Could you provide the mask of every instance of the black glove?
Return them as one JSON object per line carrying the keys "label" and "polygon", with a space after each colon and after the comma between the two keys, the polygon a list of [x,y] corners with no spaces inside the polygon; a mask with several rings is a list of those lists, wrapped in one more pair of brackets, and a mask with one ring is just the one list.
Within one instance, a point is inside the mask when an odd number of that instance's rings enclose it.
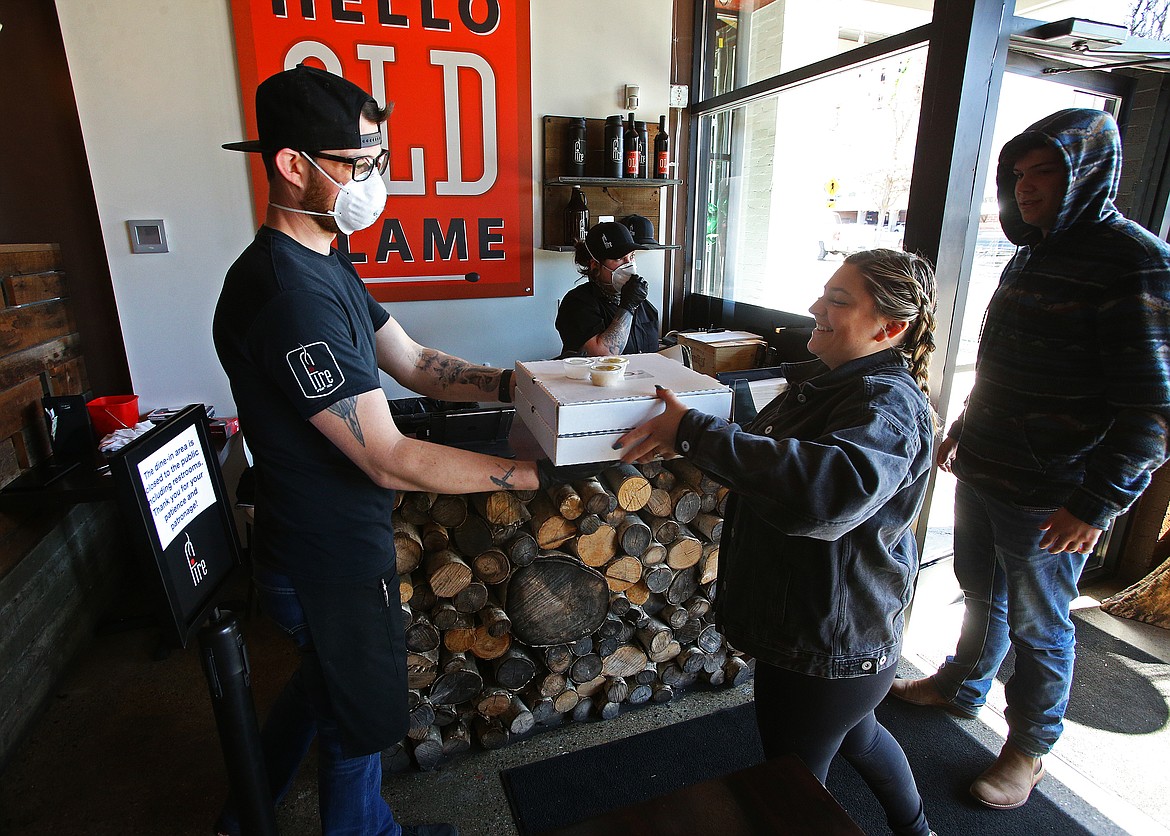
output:
{"label": "black glove", "polygon": [[630,277],[626,284],[620,290],[620,307],[633,313],[637,308],[648,297],[648,284],[644,278],[636,275]]}
{"label": "black glove", "polygon": [[540,489],[547,490],[558,485],[597,476],[615,462],[598,462],[569,465],[555,466],[547,459],[540,459],[536,462]]}

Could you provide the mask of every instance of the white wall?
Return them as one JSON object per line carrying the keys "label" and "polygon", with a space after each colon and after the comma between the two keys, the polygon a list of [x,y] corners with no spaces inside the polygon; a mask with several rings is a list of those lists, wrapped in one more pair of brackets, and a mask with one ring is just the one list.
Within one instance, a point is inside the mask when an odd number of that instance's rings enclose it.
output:
{"label": "white wall", "polygon": [[[199,401],[214,403],[222,414],[234,414],[234,402],[211,343],[211,320],[223,275],[255,231],[244,155],[221,150],[221,143],[245,138],[228,0],[191,2],[180,0],[56,0],[85,141],[133,383],[143,409]],[[533,156],[535,241],[540,239],[541,118],[544,114],[601,117],[622,111],[624,84],[641,85],[639,115],[650,121],[667,112],[672,0],[590,0],[531,0]],[[557,302],[576,282],[571,253],[535,252],[534,297],[397,303],[386,306],[417,341],[476,362],[510,366],[516,360],[552,357],[561,349],[553,324]],[[170,253],[131,255],[125,220],[164,218]],[[661,300],[663,259],[661,252],[639,254],[639,270],[651,281],[651,300]],[[406,393],[387,378],[385,388],[392,398]]]}

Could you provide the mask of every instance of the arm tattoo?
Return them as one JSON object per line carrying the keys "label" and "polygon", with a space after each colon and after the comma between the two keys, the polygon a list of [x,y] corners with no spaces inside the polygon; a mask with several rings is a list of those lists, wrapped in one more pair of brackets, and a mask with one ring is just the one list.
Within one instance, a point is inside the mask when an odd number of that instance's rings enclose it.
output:
{"label": "arm tattoo", "polygon": [[328,407],[327,411],[339,416],[345,423],[355,438],[361,446],[365,447],[364,435],[357,414],[357,396],[352,396],[344,398]]}
{"label": "arm tattoo", "polygon": [[420,354],[417,367],[433,376],[444,390],[458,384],[471,385],[485,392],[494,394],[498,388],[499,370],[474,365],[457,358],[427,348]]}
{"label": "arm tattoo", "polygon": [[503,476],[498,478],[494,476],[489,477],[492,483],[497,485],[506,490],[514,490],[513,486],[509,480],[511,476],[515,471],[515,467],[513,466],[506,471]]}
{"label": "arm tattoo", "polygon": [[628,340],[633,321],[633,314],[622,308],[615,317],[608,329],[598,336],[601,342],[610,354],[619,355]]}

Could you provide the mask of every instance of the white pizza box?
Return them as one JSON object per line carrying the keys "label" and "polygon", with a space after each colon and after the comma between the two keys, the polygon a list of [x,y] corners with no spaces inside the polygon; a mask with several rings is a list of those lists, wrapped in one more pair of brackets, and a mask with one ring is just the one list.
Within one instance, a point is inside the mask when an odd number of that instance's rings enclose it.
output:
{"label": "white pizza box", "polygon": [[592,381],[568,378],[561,360],[516,362],[516,412],[554,465],[618,460],[623,452],[611,446],[624,433],[663,411],[663,405],[655,395],[655,385],[669,389],[687,406],[724,418],[730,416],[732,393],[728,387],[669,358],[654,353],[625,355],[628,365],[623,379],[612,386],[595,386]]}

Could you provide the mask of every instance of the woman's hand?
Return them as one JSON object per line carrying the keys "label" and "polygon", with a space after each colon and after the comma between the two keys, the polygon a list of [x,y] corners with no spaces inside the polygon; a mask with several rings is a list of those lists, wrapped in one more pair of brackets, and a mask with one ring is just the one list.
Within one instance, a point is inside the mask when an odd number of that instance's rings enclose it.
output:
{"label": "woman's hand", "polygon": [[957,439],[945,435],[939,444],[936,453],[936,463],[939,469],[947,473],[951,473],[953,461],[956,455]]}
{"label": "woman's hand", "polygon": [[620,460],[625,463],[646,462],[657,458],[674,457],[678,455],[675,446],[679,425],[688,408],[669,390],[656,386],[656,396],[665,403],[665,411],[626,433],[615,443],[614,448],[625,450]]}

